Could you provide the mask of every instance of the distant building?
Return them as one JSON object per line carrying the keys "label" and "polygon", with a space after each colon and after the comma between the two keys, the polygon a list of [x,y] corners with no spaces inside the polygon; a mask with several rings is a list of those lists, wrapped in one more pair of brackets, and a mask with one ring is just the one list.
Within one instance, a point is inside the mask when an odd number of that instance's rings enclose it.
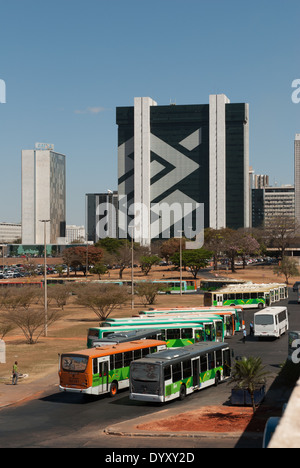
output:
{"label": "distant building", "polygon": [[68,225],[66,227],[66,239],[68,244],[76,242],[80,242],[84,243],[86,240],[86,235],[85,228],[84,226]]}
{"label": "distant building", "polygon": [[294,145],[294,173],[295,195],[295,216],[296,220],[299,224],[300,226],[300,134],[296,134],[295,136]]}
{"label": "distant building", "polygon": [[0,243],[12,243],[16,241],[21,239],[22,231],[21,224],[13,223],[9,223],[4,222],[0,223]]}
{"label": "distant building", "polygon": [[65,155],[54,152],[52,145],[36,144],[35,150],[22,150],[22,244],[44,244],[44,224],[40,220],[51,220],[46,223],[46,242],[51,244],[64,243],[66,235],[66,159]]}
{"label": "distant building", "polygon": [[87,237],[88,241],[96,242],[100,239],[108,237],[113,238],[117,238],[118,236],[117,230],[118,222],[118,191],[109,191],[105,193],[94,193],[86,194],[87,231]]}
{"label": "distant building", "polygon": [[282,216],[289,217],[293,219],[295,218],[295,190],[294,186],[288,185],[284,185],[279,187],[269,187],[254,189],[252,191],[252,227],[260,227],[265,226],[267,227],[272,218]]}
{"label": "distant building", "polygon": [[[210,95],[208,104],[180,105],[161,106],[149,97],[135,98],[133,107],[118,107],[116,111],[116,120],[118,127],[118,177],[119,207],[123,199],[128,207],[133,207],[122,226],[119,212],[119,237],[121,229],[129,235],[128,226],[132,219],[138,219],[133,236],[136,241],[149,246],[153,238],[165,238],[177,236],[186,216],[185,207],[189,205],[192,211],[192,219],[187,229],[195,228],[195,212],[199,204],[204,206],[204,227],[220,228],[225,227],[237,228],[249,226],[250,215],[249,186],[249,105],[244,103],[231,103],[224,94]],[[177,214],[170,218],[168,227],[156,207],[164,205],[172,206],[179,205],[180,219],[175,221]]]}

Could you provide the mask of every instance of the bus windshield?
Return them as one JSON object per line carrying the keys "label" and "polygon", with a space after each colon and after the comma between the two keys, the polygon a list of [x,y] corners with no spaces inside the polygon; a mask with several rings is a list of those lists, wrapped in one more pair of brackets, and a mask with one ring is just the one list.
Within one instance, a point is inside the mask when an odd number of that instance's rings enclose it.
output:
{"label": "bus windshield", "polygon": [[71,356],[65,355],[63,356],[62,357],[62,368],[64,371],[77,372],[84,372],[86,369],[88,362],[88,357],[82,356]]}
{"label": "bus windshield", "polygon": [[274,317],[271,315],[259,315],[255,317],[255,324],[258,325],[270,325],[274,323]]}
{"label": "bus windshield", "polygon": [[159,381],[159,366],[158,366],[154,364],[145,364],[147,363],[139,364],[135,365],[135,363],[132,363],[131,368],[131,376],[133,380],[138,381],[144,381],[142,382],[149,381],[155,381],[155,382]]}

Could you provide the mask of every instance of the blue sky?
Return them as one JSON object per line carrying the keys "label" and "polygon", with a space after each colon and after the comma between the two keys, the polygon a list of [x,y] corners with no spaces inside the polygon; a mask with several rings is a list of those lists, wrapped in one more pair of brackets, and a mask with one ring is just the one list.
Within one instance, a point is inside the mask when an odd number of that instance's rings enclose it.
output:
{"label": "blue sky", "polygon": [[299,22],[300,0],[251,0],[150,0],[0,0],[0,79],[5,80],[7,91],[7,103],[0,105],[0,159],[1,163],[0,204],[0,221],[17,222],[21,221],[21,149],[33,149],[35,142],[53,143],[57,151],[67,155],[67,224],[85,224],[85,194],[117,188],[117,129],[115,121],[115,107],[133,105],[134,96],[149,96],[162,106],[174,102],[181,104],[208,104],[209,94],[225,93],[232,102],[247,102],[250,106],[250,163],[257,174],[269,174],[271,184],[293,184],[293,144],[295,133],[300,133],[300,105],[291,101],[293,79],[300,79]]}

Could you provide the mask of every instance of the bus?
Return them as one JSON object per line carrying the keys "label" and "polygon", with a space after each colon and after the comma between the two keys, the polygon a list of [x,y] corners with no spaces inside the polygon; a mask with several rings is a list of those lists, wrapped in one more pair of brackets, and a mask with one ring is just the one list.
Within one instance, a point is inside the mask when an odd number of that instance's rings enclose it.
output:
{"label": "bus", "polygon": [[197,291],[197,281],[192,279],[188,280],[182,280],[181,283],[181,290],[180,287],[180,280],[153,280],[152,282],[155,284],[160,283],[165,285],[164,290],[159,292],[162,294],[164,293],[171,294],[178,294],[182,291],[183,294],[189,293]]}
{"label": "bus", "polygon": [[[236,321],[236,316],[234,311],[224,312],[225,311],[215,312],[205,312],[194,310],[196,311],[182,311],[178,310],[173,312],[167,312],[153,315],[153,318],[165,318],[167,317],[173,320],[182,320],[180,319],[188,320],[192,320],[200,318],[209,319],[221,318],[223,322],[224,337],[234,336],[236,332],[240,330],[239,325],[237,328]],[[147,317],[151,317],[150,313]],[[240,323],[237,321],[238,325]]]}
{"label": "bus", "polygon": [[[87,347],[98,347],[117,344],[132,341],[140,340],[145,339],[162,340],[162,330],[155,329],[151,328],[147,329],[142,329],[122,330],[115,332],[110,332],[104,337],[98,339],[99,332],[96,326],[94,329],[89,329],[90,334],[89,336],[90,342],[90,346]],[[94,333],[96,339],[91,339]]]}
{"label": "bus", "polygon": [[166,348],[166,343],[162,341],[152,340],[140,340],[97,348],[87,349],[75,352],[65,353],[60,356],[59,377],[59,390],[63,392],[79,393],[89,395],[99,395],[108,393],[112,396],[116,395],[119,389],[128,388],[129,382],[130,363],[135,360],[140,359],[150,353],[155,353]]}
{"label": "bus", "polygon": [[205,324],[205,335],[211,335],[210,341],[216,341],[224,341],[224,322],[221,316],[211,316],[205,315],[197,317],[186,317],[182,316],[174,319],[168,316],[155,318],[151,317],[143,318],[132,317],[132,318],[117,319],[110,318],[103,322],[103,326],[109,326],[114,327],[119,326],[134,325],[132,326],[138,325],[140,326],[149,325],[153,327],[161,328],[161,326],[167,324],[171,324],[175,322],[183,324],[183,325],[188,322],[193,323],[200,324]]}
{"label": "bus", "polygon": [[254,314],[254,336],[259,337],[273,337],[280,338],[280,336],[288,331],[289,326],[288,315],[287,307],[276,307],[268,307],[261,311]]}
{"label": "bus", "polygon": [[288,298],[288,290],[286,284],[269,283],[271,284],[251,284],[231,285],[214,292],[204,292],[204,306],[239,306],[243,308],[257,308],[261,309],[283,299]]}
{"label": "bus", "polygon": [[161,340],[166,342],[167,347],[184,347],[198,342],[207,341],[216,341],[218,338],[216,333],[214,332],[213,323],[209,322],[204,324],[184,322],[185,323],[177,323],[173,321],[161,325],[154,331],[154,324],[148,325],[128,325],[117,327],[93,327],[88,330],[87,345],[88,348],[93,348],[95,343],[110,336],[114,333],[124,333],[136,330],[137,332],[141,330],[152,330],[152,336],[154,339]]}
{"label": "bus", "polygon": [[130,376],[130,399],[143,401],[163,403],[178,398],[182,399],[187,395],[212,385],[218,385],[218,383],[229,379],[231,375],[231,354],[229,346],[225,343],[199,343],[185,348],[175,349],[168,349],[159,353],[152,357],[148,356],[138,361],[131,363]]}
{"label": "bus", "polygon": [[169,314],[197,314],[201,313],[206,314],[211,314],[218,315],[223,317],[224,323],[224,330],[225,336],[232,336],[236,332],[243,330],[245,327],[244,312],[242,308],[232,307],[220,307],[210,307],[188,308],[182,309],[178,308],[170,309],[155,309],[147,311],[143,311],[139,312],[139,315],[144,316],[153,316],[160,315],[164,313]]}
{"label": "bus", "polygon": [[225,278],[216,278],[214,279],[209,279],[201,280],[200,283],[200,290],[205,291],[215,291],[232,284],[234,285],[238,284],[242,284],[246,283],[246,280],[242,280]]}

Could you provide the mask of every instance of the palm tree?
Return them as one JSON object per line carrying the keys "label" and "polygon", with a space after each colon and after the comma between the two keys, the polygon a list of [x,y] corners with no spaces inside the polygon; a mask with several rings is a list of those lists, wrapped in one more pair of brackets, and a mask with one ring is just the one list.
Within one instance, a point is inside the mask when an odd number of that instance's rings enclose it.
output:
{"label": "palm tree", "polygon": [[262,361],[260,357],[248,357],[250,358],[243,357],[241,360],[236,362],[233,368],[232,374],[232,378],[233,382],[236,382],[238,387],[244,389],[248,391],[250,395],[253,409],[253,414],[256,410],[254,398],[254,392],[256,388],[264,384],[265,384],[265,377],[269,373],[265,371],[265,367],[262,365]]}

